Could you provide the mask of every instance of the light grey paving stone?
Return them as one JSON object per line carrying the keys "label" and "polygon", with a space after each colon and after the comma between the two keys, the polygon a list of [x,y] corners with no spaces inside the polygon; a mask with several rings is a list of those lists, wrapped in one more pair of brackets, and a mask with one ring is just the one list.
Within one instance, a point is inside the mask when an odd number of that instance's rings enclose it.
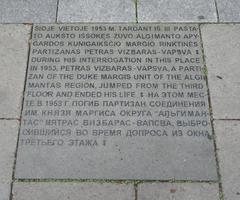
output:
{"label": "light grey paving stone", "polygon": [[222,177],[223,190],[225,198],[225,200],[239,200],[240,198],[240,142],[240,121],[215,121],[214,124],[215,129],[216,137],[218,152],[220,168],[220,172]]}
{"label": "light grey paving stone", "polygon": [[0,23],[42,23],[55,22],[56,18],[57,2],[57,0],[46,0],[42,1],[36,0],[1,0],[0,3]]}
{"label": "light grey paving stone", "polygon": [[[217,180],[217,175],[211,125],[209,114],[208,98],[203,66],[199,29],[199,25],[175,24],[98,24],[79,24],[35,25],[33,35],[42,34],[42,38],[33,37],[26,87],[25,98],[18,152],[16,171],[16,178],[22,178],[39,179],[43,178],[70,179],[140,179],[164,180],[174,179],[183,180]],[[62,43],[59,51],[55,51],[56,46],[49,47],[49,53],[43,58],[46,47],[41,45],[49,41],[49,35],[55,36],[61,34],[64,38],[66,33],[72,35],[72,39],[52,39],[53,44]],[[100,52],[99,57],[104,59],[95,60],[99,54],[92,54],[93,47],[83,45],[84,41],[88,41],[99,47]],[[67,63],[72,65],[72,58],[83,66],[87,65],[89,69],[64,67]],[[112,53],[108,46],[102,46],[102,41],[110,42],[116,40],[120,42],[119,46],[112,47]],[[179,45],[176,51],[171,47],[166,47],[163,41],[175,45]],[[148,58],[152,59],[152,65],[160,66],[156,72],[148,63]],[[175,84],[177,89],[165,88],[164,83]],[[80,83],[94,83],[93,87],[85,86],[79,89]],[[153,46],[141,47],[142,42],[148,43],[150,41],[154,42]],[[69,91],[70,96],[60,95],[59,91]],[[55,80],[48,80],[52,75],[52,70],[56,71]],[[133,93],[133,96],[123,95],[126,90]],[[92,96],[84,95],[85,91],[91,91]],[[126,41],[133,41],[141,45],[130,44]],[[69,87],[69,83],[79,85],[75,87]],[[125,83],[130,83],[129,87],[121,87]],[[122,35],[127,36],[133,39],[123,39]],[[155,74],[163,74],[162,78],[158,78]],[[95,40],[87,39],[90,34]],[[80,55],[75,48],[81,49]],[[149,78],[142,78],[147,73]],[[149,83],[150,87],[146,87],[145,82]],[[113,83],[120,83],[116,88]],[[65,57],[71,56],[69,62]],[[46,68],[41,66],[44,61]],[[118,73],[121,77],[114,78]],[[84,34],[78,34],[82,29]],[[133,54],[128,57],[130,50]],[[104,67],[97,68],[98,64]],[[117,64],[120,70],[115,69]],[[173,36],[170,40],[165,38]],[[154,38],[143,39],[150,36]],[[78,45],[73,47],[73,42]],[[87,114],[93,111],[95,114]],[[161,64],[165,65],[162,70]],[[176,80],[176,73],[179,74]],[[143,87],[139,87],[140,82]],[[68,79],[69,75],[73,78]]]}
{"label": "light grey paving stone", "polygon": [[103,184],[99,183],[70,183],[64,182],[66,183],[15,183],[13,189],[13,200],[60,200],[92,200],[134,200],[134,189],[133,185],[127,184],[119,184],[107,183]]}
{"label": "light grey paving stone", "polygon": [[214,0],[166,0],[138,0],[138,21],[141,22],[153,22],[151,21],[158,22],[217,22],[217,17],[216,10]]}
{"label": "light grey paving stone", "polygon": [[240,69],[239,65],[240,61],[240,25],[202,25],[202,34],[205,53],[206,60],[206,64],[208,69],[208,75],[210,91],[211,98],[213,111],[213,115],[215,119],[219,119],[223,118],[230,119],[240,119],[240,105],[239,101],[240,97],[240,80],[239,82]]}
{"label": "light grey paving stone", "polygon": [[136,22],[135,15],[135,5],[133,0],[80,0],[82,1],[76,0],[60,0],[59,4],[58,13],[58,21],[61,22]]}
{"label": "light grey paving stone", "polygon": [[140,184],[138,188],[138,200],[219,200],[218,184],[198,183],[146,183],[144,184]]}
{"label": "light grey paving stone", "polygon": [[1,183],[0,181],[0,200],[9,200],[10,190],[10,183]]}
{"label": "light grey paving stone", "polygon": [[12,178],[12,172],[14,160],[14,155],[15,155],[17,139],[18,131],[18,122],[14,120],[0,120],[0,200],[5,200],[9,199],[10,189],[10,185]]}
{"label": "light grey paving stone", "polygon": [[240,22],[240,1],[238,0],[217,0],[218,10],[220,22]]}
{"label": "light grey paving stone", "polygon": [[26,73],[28,49],[28,41],[31,27],[27,25],[0,25],[0,72],[1,70],[0,77],[0,118],[15,118],[20,116],[20,111],[22,96],[24,85],[25,73]]}

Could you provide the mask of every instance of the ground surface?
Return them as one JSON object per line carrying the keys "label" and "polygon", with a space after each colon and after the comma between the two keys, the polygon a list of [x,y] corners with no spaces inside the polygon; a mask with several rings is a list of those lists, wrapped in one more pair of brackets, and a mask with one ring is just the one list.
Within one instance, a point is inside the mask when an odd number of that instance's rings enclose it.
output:
{"label": "ground surface", "polygon": [[[47,0],[43,1],[31,0],[0,0],[0,112],[0,200],[12,199],[17,200],[30,200],[35,199],[40,200],[61,199],[106,200],[110,199],[123,200],[144,200],[149,199],[164,200],[168,199],[185,200],[240,200],[240,93],[240,0],[170,0],[166,1],[160,0],[117,0],[113,1],[109,0]],[[172,22],[179,23],[188,22],[199,23],[200,27],[208,79],[211,108],[216,156],[218,171],[218,180],[213,182],[191,181],[121,181],[104,181],[92,180],[85,181],[50,181],[38,180],[29,182],[16,180],[14,175],[17,141],[20,123],[25,77],[28,60],[29,41],[33,23],[55,23],[59,22],[66,23],[77,22],[111,22],[137,23],[146,22]]]}

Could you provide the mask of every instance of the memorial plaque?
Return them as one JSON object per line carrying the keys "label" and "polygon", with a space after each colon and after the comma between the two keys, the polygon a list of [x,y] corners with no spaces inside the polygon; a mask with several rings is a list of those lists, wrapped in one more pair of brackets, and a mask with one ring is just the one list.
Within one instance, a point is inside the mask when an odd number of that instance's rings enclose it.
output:
{"label": "memorial plaque", "polygon": [[57,25],[34,25],[33,30],[21,126],[17,158],[16,178],[37,179],[137,179],[160,180],[174,179],[183,180],[217,180],[216,167],[207,93],[199,30],[198,25],[187,24],[59,24]]}

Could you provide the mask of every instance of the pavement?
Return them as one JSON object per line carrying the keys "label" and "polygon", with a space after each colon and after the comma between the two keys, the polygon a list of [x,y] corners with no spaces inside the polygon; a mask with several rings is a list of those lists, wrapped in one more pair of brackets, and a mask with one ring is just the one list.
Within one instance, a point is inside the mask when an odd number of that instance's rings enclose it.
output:
{"label": "pavement", "polygon": [[[240,194],[240,71],[240,0],[234,0],[137,0],[46,0],[42,1],[34,0],[0,0],[0,125],[0,200],[53,200],[57,199],[86,200],[108,200],[112,199],[121,200],[176,200],[240,200]],[[74,23],[98,22],[115,23],[195,23],[199,24],[200,28],[208,80],[209,98],[211,109],[211,118],[213,127],[215,150],[215,156],[217,161],[218,181],[176,181],[172,180],[166,181],[137,181],[71,180],[29,180],[21,181],[14,178],[17,145],[23,100],[23,95],[29,51],[29,42],[31,37],[32,25],[38,23]]]}

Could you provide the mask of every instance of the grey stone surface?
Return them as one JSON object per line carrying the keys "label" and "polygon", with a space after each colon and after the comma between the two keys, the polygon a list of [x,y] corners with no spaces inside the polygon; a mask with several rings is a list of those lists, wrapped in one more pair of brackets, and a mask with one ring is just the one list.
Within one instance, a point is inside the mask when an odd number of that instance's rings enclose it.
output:
{"label": "grey stone surface", "polygon": [[10,191],[10,184],[12,180],[12,173],[14,161],[14,157],[16,149],[17,140],[18,132],[18,121],[0,120],[0,200],[5,200],[9,199]]}
{"label": "grey stone surface", "polygon": [[7,183],[1,183],[0,181],[0,200],[9,200],[10,190],[10,183],[9,182]]}
{"label": "grey stone surface", "polygon": [[28,46],[28,42],[30,35],[29,36],[30,30],[30,26],[20,25],[0,25],[0,72],[1,70],[0,77],[0,118],[15,118],[20,116],[20,112],[24,82],[27,64]]}
{"label": "grey stone surface", "polygon": [[78,199],[85,200],[135,200],[134,193],[134,189],[133,185],[127,184],[119,184],[107,183],[103,184],[97,183],[70,183],[66,182],[64,183],[15,183],[13,189],[13,200],[33,200],[31,199],[40,200],[80,200]]}
{"label": "grey stone surface", "polygon": [[138,200],[170,200],[219,200],[218,184],[196,183],[143,183],[145,184],[140,184],[138,190]]}
{"label": "grey stone surface", "polygon": [[214,0],[166,0],[138,0],[138,21],[141,22],[217,22],[217,17],[216,10]]}
{"label": "grey stone surface", "polygon": [[108,0],[80,0],[82,1],[76,0],[60,0],[59,4],[58,13],[58,21],[61,22],[136,22],[135,15],[135,5],[133,0],[114,0],[116,1]]}
{"label": "grey stone surface", "polygon": [[220,170],[221,178],[222,176],[223,191],[225,198],[223,199],[228,200],[239,200],[240,196],[240,162],[239,158],[240,152],[240,122],[238,121],[220,121],[216,120],[214,123],[218,151]]}
{"label": "grey stone surface", "polygon": [[217,0],[218,9],[219,17],[220,22],[240,22],[240,1],[238,0]]}
{"label": "grey stone surface", "polygon": [[[157,179],[212,180],[217,179],[206,86],[204,77],[198,25],[155,24],[149,25],[90,24],[74,25],[35,25],[34,30],[26,90],[17,161],[16,178],[61,178],[84,179]],[[59,38],[51,40],[47,37],[56,37],[56,33]],[[167,41],[170,46],[164,47]],[[34,38],[40,34],[42,38]],[[47,41],[53,42],[46,46]],[[75,39],[60,39],[70,37]],[[62,96],[61,92],[67,92]],[[76,46],[72,46],[74,41]]]}
{"label": "grey stone surface", "polygon": [[57,2],[57,0],[46,0],[42,1],[36,0],[1,0],[0,3],[0,23],[44,23],[55,22],[56,18]]}
{"label": "grey stone surface", "polygon": [[213,115],[215,119],[240,119],[240,106],[239,102],[240,96],[240,84],[239,80],[240,70],[239,66],[240,58],[240,25],[229,25],[202,25],[202,32],[203,42],[206,60],[206,64],[208,69],[208,75],[210,91],[211,99],[212,103]]}

